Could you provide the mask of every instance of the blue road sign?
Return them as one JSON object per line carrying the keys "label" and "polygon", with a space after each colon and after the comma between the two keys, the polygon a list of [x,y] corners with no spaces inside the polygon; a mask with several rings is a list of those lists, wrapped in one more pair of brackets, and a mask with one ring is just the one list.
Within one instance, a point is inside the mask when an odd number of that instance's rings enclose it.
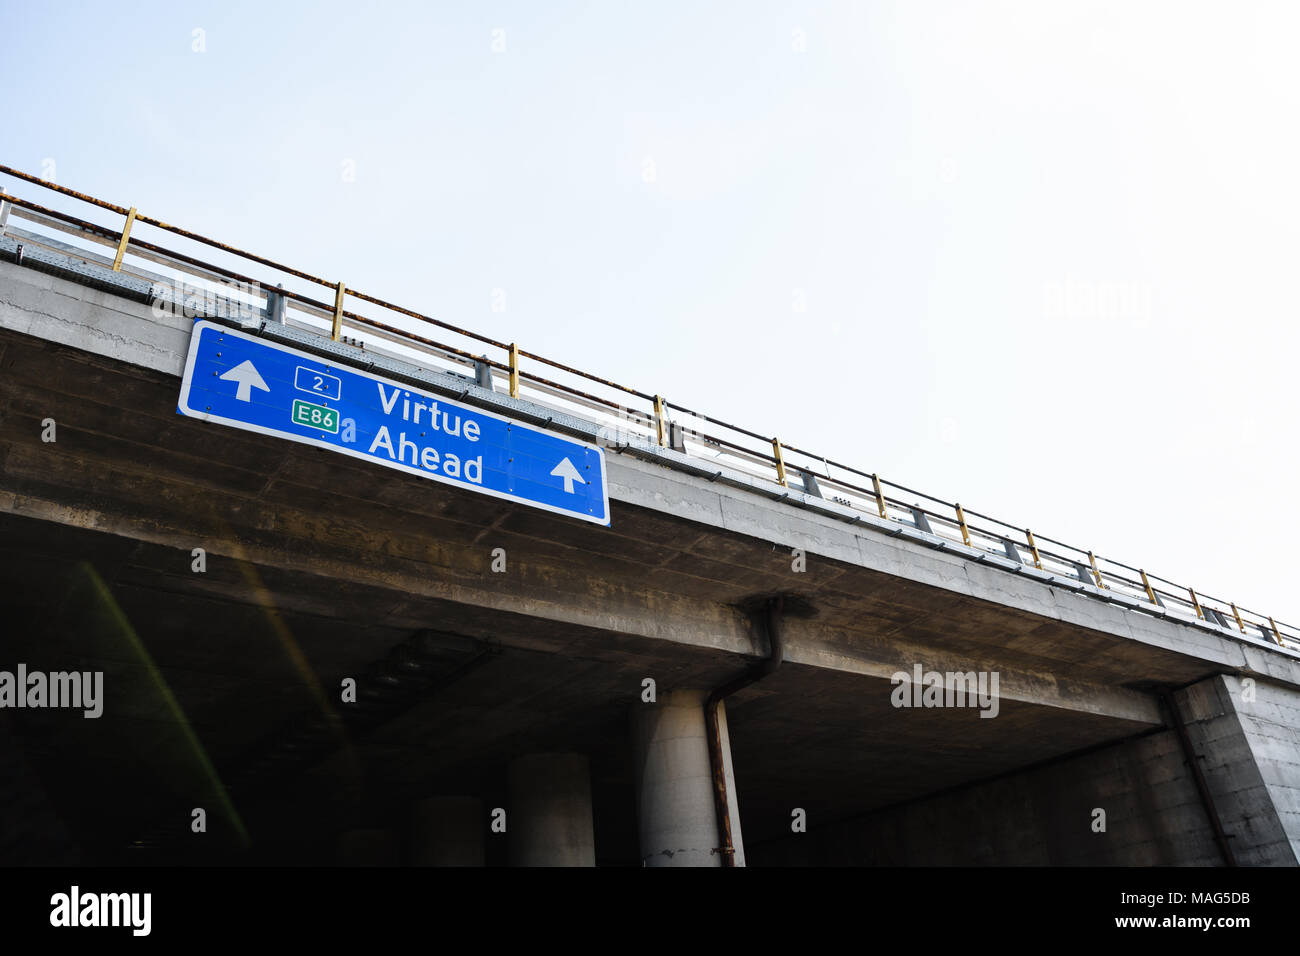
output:
{"label": "blue road sign", "polygon": [[179,414],[324,448],[451,485],[608,526],[610,522],[603,451],[598,447],[561,436],[211,322],[196,321],[178,403]]}

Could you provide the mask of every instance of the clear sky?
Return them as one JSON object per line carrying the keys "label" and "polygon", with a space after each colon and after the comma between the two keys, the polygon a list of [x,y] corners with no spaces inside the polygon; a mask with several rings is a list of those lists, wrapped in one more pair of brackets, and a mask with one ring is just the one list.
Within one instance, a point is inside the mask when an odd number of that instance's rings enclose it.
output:
{"label": "clear sky", "polygon": [[[1065,541],[1300,625],[1298,579],[1296,262],[1300,262],[1300,5],[1292,3],[589,2],[17,4],[4,3],[6,90],[0,161],[455,322]],[[7,181],[5,187],[43,202],[40,190]]]}

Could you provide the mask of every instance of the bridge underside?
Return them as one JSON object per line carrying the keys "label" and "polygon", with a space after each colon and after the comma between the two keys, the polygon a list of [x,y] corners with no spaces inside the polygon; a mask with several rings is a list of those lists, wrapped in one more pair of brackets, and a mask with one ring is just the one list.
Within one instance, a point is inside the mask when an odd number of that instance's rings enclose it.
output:
{"label": "bridge underside", "polygon": [[[612,500],[613,528],[596,528],[301,447],[176,416],[176,378],[11,332],[0,332],[0,611],[6,621],[2,667],[106,672],[103,718],[40,710],[0,711],[6,798],[42,824],[9,841],[12,854],[50,861],[225,857],[288,862],[328,862],[338,833],[366,827],[404,834],[413,802],[433,794],[475,794],[489,807],[508,806],[507,765],[524,754],[573,751],[590,757],[597,863],[638,865],[636,771],[629,727],[648,677],[660,691],[712,688],[768,652],[748,607],[766,595],[792,594],[787,660],[774,675],[729,700],[727,714],[744,837],[751,863],[935,859],[934,848],[859,835],[855,858],[830,849],[790,851],[792,810],[805,810],[810,828],[827,834],[938,795],[968,792],[975,803],[999,780],[1024,780],[1016,806],[985,805],[984,813],[1088,830],[1089,793],[1034,777],[1094,753],[1116,753],[1113,790],[1140,789],[1148,739],[1169,740],[1150,688],[1193,684],[1216,673],[1205,661],[848,564],[813,558],[804,572],[792,571],[790,548]],[[1122,853],[1095,852],[1082,835],[1039,848],[969,846],[944,859],[954,862],[1216,861],[1205,818],[1185,771],[1177,770],[1164,806],[1129,808]],[[999,670],[1003,681],[996,720],[972,708],[896,709],[888,675],[918,663],[936,671]],[[343,679],[359,681],[359,704],[339,706]],[[192,834],[190,810],[208,808],[209,833]],[[505,862],[505,838],[487,841],[488,862]],[[1187,836],[1185,852],[1152,832]],[[56,422],[56,441],[41,440],[47,418]],[[971,812],[969,803],[947,813],[951,823]]]}
{"label": "bridge underside", "polygon": [[[38,670],[103,670],[106,674],[105,716],[91,720],[36,709],[5,714],[54,810],[86,852],[110,857],[136,842],[197,853],[219,841],[186,840],[189,805],[211,805],[214,781],[222,783],[260,851],[293,860],[331,853],[331,835],[363,824],[401,828],[408,805],[426,794],[471,792],[505,806],[504,771],[512,758],[533,752],[574,751],[591,755],[599,860],[611,863],[638,863],[629,718],[648,676],[661,688],[714,686],[741,669],[745,661],[730,653],[528,618],[243,562],[210,561],[206,574],[191,573],[189,552],[29,518],[0,515],[0,585],[8,627],[5,658]],[[981,719],[975,709],[922,709],[900,720],[885,679],[793,663],[729,702],[728,716],[746,838],[756,848],[789,830],[791,808],[802,807],[818,822],[829,822],[1149,730],[1143,722],[1005,700],[995,720]],[[409,647],[424,668],[417,693],[379,701],[373,720],[311,730],[326,708],[336,709],[342,677],[358,678],[364,700],[372,677]]]}

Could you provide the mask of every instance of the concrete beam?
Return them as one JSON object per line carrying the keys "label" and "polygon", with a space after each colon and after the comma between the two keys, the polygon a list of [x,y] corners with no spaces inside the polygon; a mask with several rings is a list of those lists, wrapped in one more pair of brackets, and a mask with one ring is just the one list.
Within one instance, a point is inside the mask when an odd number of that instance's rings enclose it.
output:
{"label": "concrete beam", "polygon": [[[972,559],[976,554],[948,541],[941,550],[924,546],[925,535],[909,541],[898,524],[858,515],[853,525],[835,515],[838,504],[796,491],[785,491],[779,503],[761,489],[707,480],[697,463],[670,449],[629,449],[609,455],[610,498],[789,548],[801,548],[809,555],[887,572],[900,578],[1184,654],[1191,654],[1219,668],[1266,675],[1300,686],[1300,654],[1246,639],[1210,625],[1151,615],[1105,601],[1080,581],[1056,579],[1026,567]],[[191,321],[182,317],[155,314],[148,306],[63,279],[0,262],[0,326],[107,357],[179,376],[188,344]],[[494,404],[506,402],[520,414],[528,413],[528,403],[476,388],[468,398]]]}

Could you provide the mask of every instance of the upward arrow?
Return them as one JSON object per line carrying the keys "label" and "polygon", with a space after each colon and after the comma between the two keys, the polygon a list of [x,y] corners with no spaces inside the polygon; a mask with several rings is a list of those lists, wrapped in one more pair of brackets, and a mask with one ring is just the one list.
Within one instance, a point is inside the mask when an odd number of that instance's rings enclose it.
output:
{"label": "upward arrow", "polygon": [[567,456],[549,473],[553,476],[562,477],[564,484],[565,493],[573,493],[573,482],[577,481],[585,485],[587,483],[581,474]]}
{"label": "upward arrow", "polygon": [[255,387],[261,390],[269,392],[269,388],[255,367],[249,359],[221,375],[220,379],[238,382],[238,389],[235,397],[239,402],[251,402],[251,389]]}

